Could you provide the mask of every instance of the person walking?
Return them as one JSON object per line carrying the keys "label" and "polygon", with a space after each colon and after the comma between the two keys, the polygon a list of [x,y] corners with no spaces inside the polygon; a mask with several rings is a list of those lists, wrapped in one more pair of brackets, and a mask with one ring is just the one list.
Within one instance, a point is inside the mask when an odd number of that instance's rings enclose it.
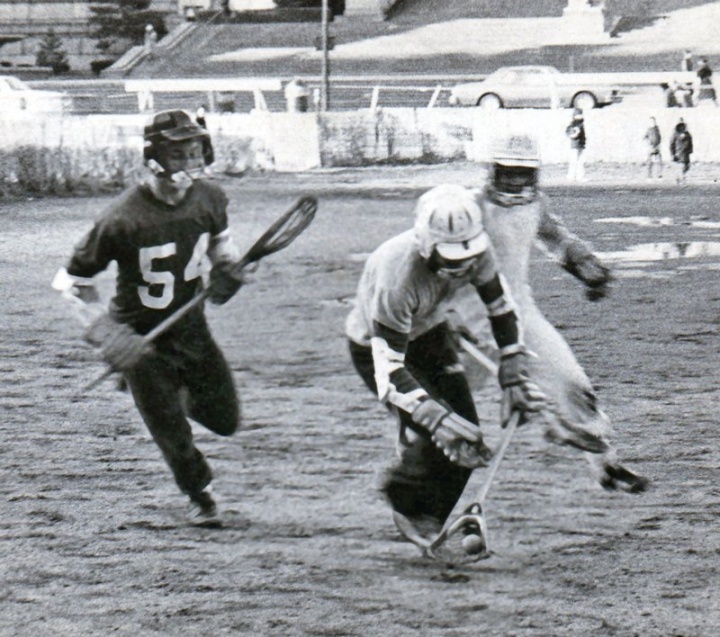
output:
{"label": "person walking", "polygon": [[[74,250],[66,266],[58,271],[51,286],[70,302],[87,327],[84,337],[114,370],[122,373],[144,422],[172,472],[178,487],[190,500],[189,522],[201,526],[219,526],[221,522],[210,487],[213,475],[205,456],[196,446],[188,417],[220,436],[234,435],[241,421],[240,404],[230,367],[208,328],[203,305],[197,306],[150,344],[142,337],[195,297],[209,276],[209,301],[218,304],[226,303],[244,283],[233,267],[240,257],[228,226],[227,197],[221,188],[204,178],[205,170],[214,159],[210,135],[183,110],[158,112],[144,128],[144,162],[148,169],[145,181],[128,189],[105,209]],[[116,292],[107,309],[101,302],[93,279],[113,262],[117,263]]]}
{"label": "person walking", "polygon": [[691,133],[688,131],[687,126],[682,117],[675,127],[670,143],[670,151],[674,162],[679,164],[680,168],[680,173],[676,179],[677,184],[686,183],[686,177],[691,165],[691,155],[693,152],[693,139]]}
{"label": "person walking", "polygon": [[656,163],[658,167],[657,177],[662,179],[663,167],[663,161],[661,151],[662,136],[655,117],[651,117],[649,126],[644,135],[644,141],[646,142],[648,151],[647,158],[647,172],[648,179],[652,179],[653,175],[653,167]]}
{"label": "person walking", "polygon": [[586,136],[583,113],[581,109],[577,108],[574,110],[572,119],[565,132],[570,141],[571,150],[570,154],[568,170],[568,180],[572,182],[580,182],[585,181],[585,175],[584,156],[586,145]]}

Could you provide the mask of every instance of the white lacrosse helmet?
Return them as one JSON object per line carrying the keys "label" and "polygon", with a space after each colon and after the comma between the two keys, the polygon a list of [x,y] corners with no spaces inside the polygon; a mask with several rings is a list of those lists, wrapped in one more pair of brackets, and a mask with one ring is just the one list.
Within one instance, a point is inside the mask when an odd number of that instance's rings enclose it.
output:
{"label": "white lacrosse helmet", "polygon": [[488,191],[492,200],[499,205],[507,207],[530,203],[537,198],[539,169],[541,164],[539,148],[536,140],[528,134],[515,134],[496,139],[491,147],[491,157],[489,175],[489,186]]}
{"label": "white lacrosse helmet", "polygon": [[429,190],[420,197],[416,205],[414,230],[420,255],[428,261],[434,253],[449,261],[458,261],[476,257],[488,248],[489,240],[483,226],[482,211],[473,193],[466,188],[458,185],[440,185]]}

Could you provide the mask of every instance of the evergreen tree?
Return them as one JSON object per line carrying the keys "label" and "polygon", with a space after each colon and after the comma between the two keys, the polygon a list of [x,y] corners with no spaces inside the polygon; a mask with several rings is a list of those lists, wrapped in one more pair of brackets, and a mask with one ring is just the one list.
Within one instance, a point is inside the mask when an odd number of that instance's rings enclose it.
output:
{"label": "evergreen tree", "polygon": [[60,37],[51,28],[41,42],[40,47],[36,55],[36,66],[52,68],[53,74],[57,75],[66,72],[70,70],[67,54],[63,47],[63,43]]}

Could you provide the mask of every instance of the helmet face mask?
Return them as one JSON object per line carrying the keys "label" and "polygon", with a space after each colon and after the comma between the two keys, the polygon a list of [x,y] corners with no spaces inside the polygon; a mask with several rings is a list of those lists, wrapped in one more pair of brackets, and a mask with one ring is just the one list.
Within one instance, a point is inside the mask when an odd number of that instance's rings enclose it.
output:
{"label": "helmet face mask", "polygon": [[157,151],[156,163],[161,167],[162,171],[159,176],[168,176],[172,179],[181,173],[192,179],[202,178],[206,167],[202,142],[196,138],[183,141],[169,141],[160,145]]}
{"label": "helmet face mask", "polygon": [[144,159],[157,178],[178,181],[202,177],[206,166],[210,165],[215,159],[209,132],[192,120],[184,110],[162,111],[155,115],[152,121],[144,129]]}
{"label": "helmet face mask", "polygon": [[453,260],[442,257],[435,249],[428,261],[428,267],[441,278],[446,279],[461,279],[470,273],[478,262],[483,253],[463,259],[457,259]]}
{"label": "helmet face mask", "polygon": [[527,166],[507,165],[499,163],[495,163],[492,170],[492,178],[491,183],[493,198],[499,204],[505,206],[520,205],[532,202],[537,197],[538,171],[536,167]]}
{"label": "helmet face mask", "polygon": [[500,206],[507,207],[531,203],[537,198],[540,162],[540,155],[536,141],[528,135],[522,134],[501,139],[495,143],[493,150],[489,173],[489,186],[488,190],[491,200]]}

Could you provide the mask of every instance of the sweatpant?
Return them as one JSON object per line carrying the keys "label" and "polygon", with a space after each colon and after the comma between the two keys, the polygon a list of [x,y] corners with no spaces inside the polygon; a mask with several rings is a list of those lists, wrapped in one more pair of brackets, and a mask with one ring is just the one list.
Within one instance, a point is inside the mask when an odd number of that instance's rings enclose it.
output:
{"label": "sweatpant", "polygon": [[[387,472],[381,488],[393,509],[411,519],[429,515],[441,524],[446,521],[463,492],[472,471],[455,465],[434,445],[428,432],[414,423],[409,413],[392,407],[399,417],[399,459]],[[433,399],[445,401],[458,415],[478,425],[478,416],[468,382],[463,371],[447,324],[441,324],[409,343],[405,361],[406,367]],[[350,354],[355,368],[367,387],[377,396],[373,359],[371,348],[349,341]]]}
{"label": "sweatpant", "polygon": [[156,353],[147,356],[125,376],[136,405],[149,431],[162,453],[181,491],[190,494],[202,491],[212,481],[212,472],[204,456],[194,443],[191,426],[188,417],[220,436],[231,436],[238,428],[240,421],[240,405],[230,369],[221,351],[213,339],[203,317],[196,318],[179,326],[155,340]]}

